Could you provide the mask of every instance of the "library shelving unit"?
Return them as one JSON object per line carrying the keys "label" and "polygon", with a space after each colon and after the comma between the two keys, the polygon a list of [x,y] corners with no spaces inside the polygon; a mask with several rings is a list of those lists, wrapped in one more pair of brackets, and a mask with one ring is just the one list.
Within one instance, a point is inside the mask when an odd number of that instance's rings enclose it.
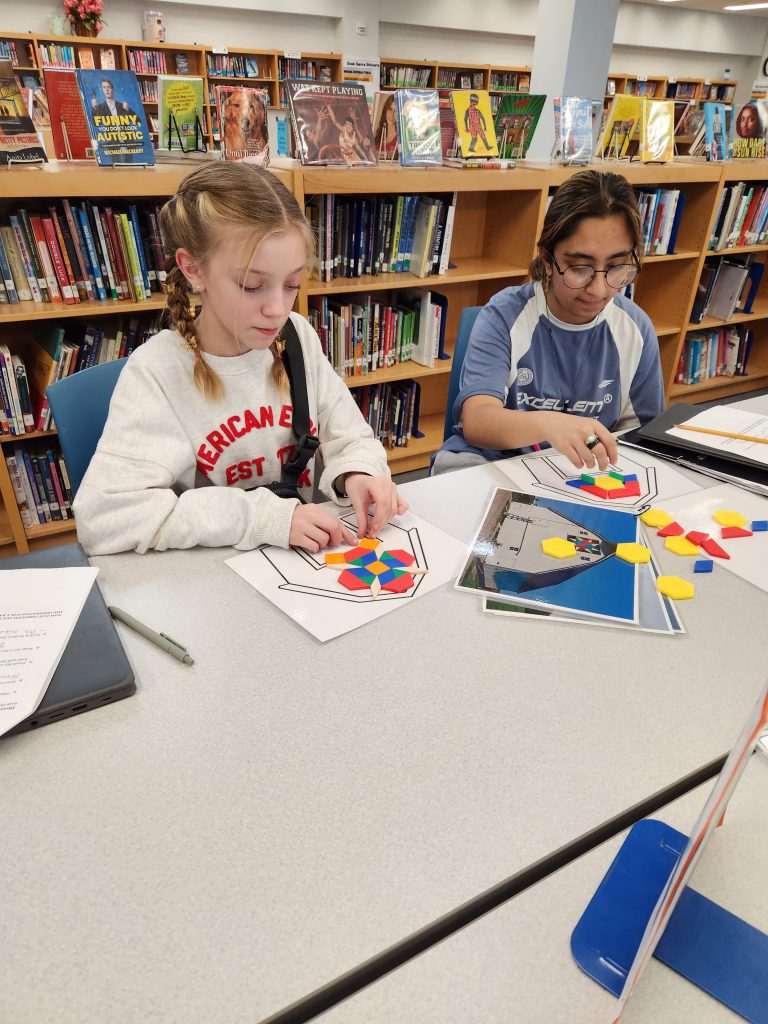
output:
{"label": "library shelving unit", "polygon": [[205,96],[206,131],[209,137],[209,145],[213,146],[219,139],[219,127],[217,121],[215,94],[215,87],[225,85],[248,86],[263,90],[268,94],[268,105],[274,107],[279,104],[278,89],[278,64],[277,51],[221,47],[204,49],[206,87]]}
{"label": "library shelving unit", "polygon": [[437,89],[489,89],[490,75],[490,66],[467,63],[438,61],[437,66]]}
{"label": "library shelving unit", "polygon": [[[78,161],[71,164],[52,162],[41,168],[4,169],[0,197],[0,223],[7,223],[8,214],[19,207],[46,211],[50,203],[61,198],[123,201],[127,198],[138,203],[162,201],[176,191],[181,180],[196,167],[166,164],[148,168],[101,168]],[[148,300],[140,302],[108,300],[74,304],[25,302],[0,305],[0,340],[24,358],[32,339],[56,322],[70,322],[75,318],[92,322],[116,317],[158,312],[166,305],[163,293],[153,293]],[[37,438],[55,436],[55,430],[25,434],[20,436],[0,435],[0,555],[22,553],[32,548],[73,539],[74,523],[71,519],[25,528],[17,507],[4,455],[7,445],[24,445]],[[274,170],[275,174],[291,189],[293,177],[290,171]]]}
{"label": "library shelving unit", "polygon": [[[118,70],[126,68],[124,45],[124,40],[97,37],[34,35],[34,44],[39,68],[55,68],[92,67],[107,70]],[[93,64],[83,58],[83,54],[92,58]]]}
{"label": "library shelving unit", "polygon": [[704,79],[684,78],[670,78],[667,80],[666,93],[666,98],[681,101],[689,101],[696,102],[701,99],[704,83]]}
{"label": "library shelving unit", "polygon": [[644,96],[651,99],[664,99],[666,94],[667,81],[666,77],[639,75],[630,75],[626,77],[624,92],[630,95]]}
{"label": "library shelving unit", "polygon": [[289,51],[277,51],[277,72],[279,88],[278,95],[278,104],[287,107],[287,96],[283,83],[288,78],[320,82],[343,82],[343,64],[341,55],[337,53],[320,53]]}
{"label": "library shelving unit", "polygon": [[[686,316],[686,327],[678,342],[677,359],[688,334],[738,324],[748,325],[753,330],[753,341],[746,375],[712,377],[693,385],[674,383],[675,360],[672,380],[667,389],[668,401],[691,401],[700,402],[714,400],[741,392],[768,387],[768,284],[764,273],[751,314],[735,312],[726,322],[706,315],[699,324],[687,324],[693,302],[693,295]],[[722,175],[707,229],[698,269],[699,275],[706,256],[725,257],[738,254],[752,254],[756,262],[766,264],[768,260],[768,244],[734,246],[715,251],[707,248],[717,213],[722,190],[729,185],[744,181],[752,185],[768,185],[768,169],[763,160],[733,160],[722,165]]]}
{"label": "library shelving unit", "polygon": [[40,77],[39,65],[33,37],[28,34],[21,34],[5,33],[0,36],[0,59],[10,59],[14,70],[19,75],[34,75],[39,83]]}
{"label": "library shelving unit", "polygon": [[381,90],[393,90],[399,88],[435,88],[437,83],[437,63],[433,61],[415,59],[391,58],[381,57],[380,62]]}
{"label": "library shelving unit", "polygon": [[704,101],[719,101],[727,103],[732,103],[738,82],[731,79],[724,79],[716,80],[705,80],[703,84],[701,98]]}
{"label": "library shelving unit", "polygon": [[501,66],[491,65],[489,75],[489,92],[493,95],[503,95],[509,92],[530,92],[531,66]]}
{"label": "library shelving unit", "polygon": [[[390,273],[354,278],[338,278],[328,283],[312,279],[303,281],[299,296],[299,312],[306,314],[312,296],[354,300],[366,293],[389,294],[396,302],[399,289],[414,288],[433,290],[447,297],[446,350],[452,353],[461,310],[465,306],[482,304],[503,287],[524,282],[544,210],[546,177],[536,170],[494,171],[441,168],[430,170],[396,167],[388,169],[302,168],[294,172],[294,189],[300,204],[316,195],[435,194],[458,193],[448,273],[422,278],[410,273]],[[410,361],[344,380],[350,388],[400,380],[417,380],[421,386],[421,427],[426,437],[410,440],[408,446],[389,451],[390,466],[395,474],[427,466],[430,456],[441,444],[451,360],[444,360],[429,368]]]}

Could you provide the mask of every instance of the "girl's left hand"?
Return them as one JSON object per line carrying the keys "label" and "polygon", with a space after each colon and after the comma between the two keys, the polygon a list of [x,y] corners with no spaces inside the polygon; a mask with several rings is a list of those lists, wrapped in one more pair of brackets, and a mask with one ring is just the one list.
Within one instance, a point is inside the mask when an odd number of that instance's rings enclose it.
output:
{"label": "girl's left hand", "polygon": [[[393,481],[387,477],[375,477],[360,472],[347,474],[344,486],[356,515],[358,527],[357,537],[361,539],[367,536],[375,536],[380,529],[395,516],[408,511],[408,503],[400,497]],[[371,505],[375,505],[375,511],[369,526],[368,510]]]}

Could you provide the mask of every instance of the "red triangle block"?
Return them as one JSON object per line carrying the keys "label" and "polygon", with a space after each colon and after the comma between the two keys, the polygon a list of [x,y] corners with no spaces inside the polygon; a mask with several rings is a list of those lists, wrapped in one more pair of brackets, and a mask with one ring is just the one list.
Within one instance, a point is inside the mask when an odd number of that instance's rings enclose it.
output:
{"label": "red triangle block", "polygon": [[680,536],[684,534],[684,528],[674,521],[656,532],[658,537]]}
{"label": "red triangle block", "polygon": [[740,527],[732,526],[730,527],[723,527],[721,530],[721,535],[723,539],[729,539],[741,537],[749,537],[753,536],[752,531]]}
{"label": "red triangle block", "polygon": [[730,556],[713,538],[708,537],[701,542],[701,547],[709,556],[729,560]]}
{"label": "red triangle block", "polygon": [[709,537],[709,534],[703,532],[697,531],[691,531],[686,534],[686,538],[692,543],[697,545],[701,545],[706,538]]}

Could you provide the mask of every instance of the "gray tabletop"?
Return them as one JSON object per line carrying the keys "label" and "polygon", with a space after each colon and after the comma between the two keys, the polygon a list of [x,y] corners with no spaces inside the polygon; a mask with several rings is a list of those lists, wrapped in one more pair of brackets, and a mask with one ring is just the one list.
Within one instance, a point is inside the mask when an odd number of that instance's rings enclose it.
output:
{"label": "gray tabletop", "polygon": [[[528,1024],[605,1024],[613,1018],[617,1004],[615,998],[580,971],[570,953],[570,935],[624,839],[621,835],[600,846],[316,1019],[323,1024],[385,1024],[406,1019],[424,1024],[507,1024],[516,1020]],[[764,885],[768,863],[768,758],[755,754],[736,790],[726,814],[725,826],[714,834],[693,876],[692,887],[757,927],[768,929],[768,888]],[[622,1024],[724,1024],[740,1019],[727,1008],[654,959],[648,965],[622,1017]],[[660,810],[654,817],[688,834],[711,789],[711,782]]]}
{"label": "gray tabletop", "polygon": [[[448,586],[323,647],[294,625],[223,564],[231,551],[198,550],[95,558],[106,599],[186,644],[197,663],[185,668],[120,626],[140,687],[133,698],[0,743],[0,878],[3,955],[0,959],[0,1019],[19,1024],[252,1022],[268,1016],[727,749],[755,699],[765,674],[765,594],[724,571],[685,610],[688,635],[672,638],[551,623],[508,621],[482,613],[479,601]],[[429,519],[440,506],[459,536],[469,536],[500,473],[493,466],[409,486],[413,510]]]}

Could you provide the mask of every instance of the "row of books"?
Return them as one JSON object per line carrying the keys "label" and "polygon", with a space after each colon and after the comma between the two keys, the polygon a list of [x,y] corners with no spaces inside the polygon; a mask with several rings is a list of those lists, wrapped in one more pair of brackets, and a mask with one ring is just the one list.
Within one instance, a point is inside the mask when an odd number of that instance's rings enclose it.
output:
{"label": "row of books", "polygon": [[422,88],[429,88],[430,82],[431,68],[407,65],[385,65],[381,70],[381,85],[385,88],[407,88],[411,87]]}
{"label": "row of books", "polygon": [[491,74],[490,85],[490,91],[496,91],[527,92],[530,88],[530,72],[508,72],[494,71]]}
{"label": "row of books", "polygon": [[[700,323],[704,316],[708,315],[716,319],[726,321],[730,319],[740,302],[739,312],[750,313],[764,270],[764,264],[755,261],[751,254],[722,258],[708,257],[703,265],[690,318],[691,323]],[[749,289],[745,288],[749,281]]]}
{"label": "row of books", "polygon": [[158,80],[151,78],[143,78],[137,81],[141,98],[143,103],[153,103],[157,102],[159,93],[158,88]]}
{"label": "row of books", "polygon": [[676,241],[685,201],[685,194],[678,189],[667,189],[654,188],[638,190],[638,205],[644,241],[643,255],[674,254]]}
{"label": "row of books", "polygon": [[640,79],[634,80],[629,80],[626,84],[626,93],[629,95],[644,96],[650,99],[655,98],[657,92],[660,88],[661,83]]}
{"label": "row of books", "polygon": [[331,82],[333,77],[333,70],[331,65],[320,61],[288,57],[278,57],[278,79],[294,79],[311,80],[321,82]]}
{"label": "row of books", "polygon": [[225,54],[209,53],[206,56],[208,74],[214,77],[259,78],[258,58],[251,56],[241,56]]}
{"label": "row of books", "polygon": [[26,50],[23,61],[19,59],[19,54],[14,40],[0,39],[0,59],[9,59],[14,67],[18,67],[22,63],[27,66],[35,66],[34,46],[30,43],[25,44]]}
{"label": "row of books", "polygon": [[709,243],[709,249],[719,251],[736,246],[761,244],[768,240],[768,186],[747,182],[738,182],[723,188]]}
{"label": "row of books", "polygon": [[42,67],[76,68],[78,66],[76,58],[76,51],[74,46],[67,44],[46,44],[38,43]]}
{"label": "row of books", "polygon": [[482,90],[484,87],[484,73],[480,71],[474,72],[451,72],[441,68],[441,74],[436,85],[438,89],[454,89],[459,90],[478,89]]}
{"label": "row of books", "polygon": [[753,338],[753,331],[744,324],[688,335],[683,346],[674,382],[691,385],[699,384],[708,379],[724,376],[742,376],[747,374],[747,365]]}
{"label": "row of books", "polygon": [[83,369],[127,356],[160,329],[160,316],[144,322],[138,316],[111,322],[86,323],[71,321],[65,326],[57,324],[51,325],[46,334],[24,346],[23,355],[18,352],[11,353],[6,346],[0,344],[0,433],[15,436],[51,429],[51,416],[46,396],[48,386]]}
{"label": "row of books", "polygon": [[410,438],[424,436],[418,429],[418,417],[420,393],[420,385],[415,381],[404,381],[398,383],[364,386],[353,391],[353,395],[364,417],[381,443],[388,448],[407,447]]}
{"label": "row of books", "polygon": [[619,159],[626,157],[633,138],[638,138],[638,154],[643,162],[670,162],[674,156],[675,106],[672,100],[653,100],[639,95],[617,94],[612,100],[602,127],[596,150],[598,156]]}
{"label": "row of books", "polygon": [[666,99],[676,99],[674,100],[692,99],[696,97],[698,87],[698,83],[692,82],[677,82],[670,79],[667,84],[666,93]]}
{"label": "row of books", "polygon": [[324,352],[340,377],[358,377],[411,360],[425,366],[433,366],[436,360],[445,357],[443,352],[447,314],[447,298],[439,293],[427,291],[409,290],[398,293],[397,302],[377,294],[358,297],[356,302],[333,301],[327,297],[312,297],[308,314],[309,320],[319,336]]}
{"label": "row of books", "polygon": [[66,466],[59,447],[56,443],[32,442],[25,445],[14,445],[10,454],[5,454],[6,463],[17,504],[25,527],[30,527],[47,523],[71,519],[73,498]]}
{"label": "row of books", "polygon": [[63,198],[59,207],[51,206],[42,214],[20,208],[9,215],[9,224],[0,225],[0,302],[15,304],[22,301],[77,303],[92,301],[122,300],[143,301],[153,292],[161,289],[165,273],[158,221],[159,206],[140,210],[132,203],[123,209],[95,204],[87,200],[78,205]]}
{"label": "row of books", "polygon": [[168,70],[165,50],[152,50],[127,48],[126,52],[128,61],[129,69],[135,72],[146,74],[158,73],[165,74]]}
{"label": "row of books", "polygon": [[318,241],[317,252],[311,275],[317,280],[328,282],[340,277],[354,278],[385,273],[409,272],[421,277],[447,273],[457,197],[456,193],[431,196],[407,194],[360,197],[345,197],[329,194],[312,197],[304,209]]}

